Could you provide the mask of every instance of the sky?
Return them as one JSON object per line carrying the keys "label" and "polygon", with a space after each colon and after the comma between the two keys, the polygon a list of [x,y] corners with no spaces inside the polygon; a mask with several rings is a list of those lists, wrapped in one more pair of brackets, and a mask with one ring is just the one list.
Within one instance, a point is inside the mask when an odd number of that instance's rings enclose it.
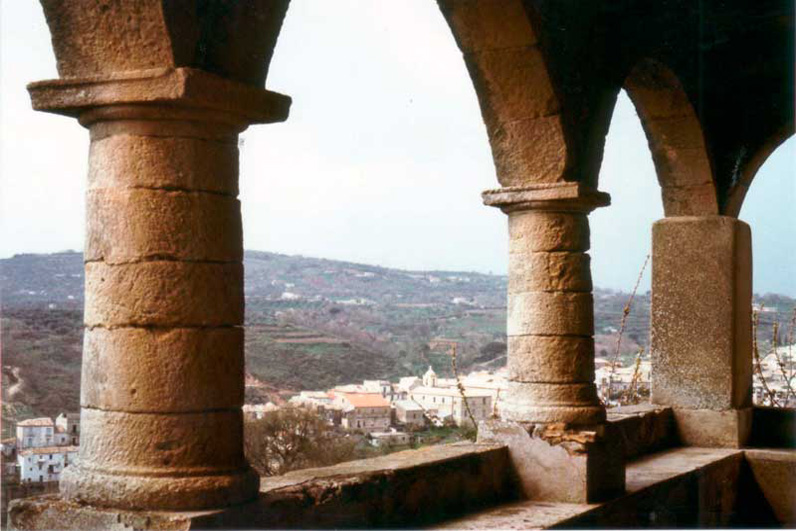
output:
{"label": "sky", "polygon": [[[250,127],[241,137],[241,195],[245,248],[353,261],[407,269],[443,269],[505,274],[507,263],[506,215],[481,203],[480,192],[498,185],[476,97],[459,52],[436,3],[426,0],[334,0],[292,0],[271,64],[267,88],[292,96],[293,104],[288,122]],[[57,77],[46,24],[37,1],[0,0],[0,256],[82,249],[88,134],[74,119],[33,112],[25,88],[27,82]],[[622,92],[612,120],[599,180],[601,189],[612,195],[612,205],[591,214],[593,275],[595,286],[627,291],[633,287],[650,246],[651,223],[663,216],[659,189],[647,143],[632,104]],[[755,293],[778,292],[796,297],[796,141],[790,139],[769,158],[754,180],[740,217],[752,225]],[[649,267],[640,288],[649,289]]]}

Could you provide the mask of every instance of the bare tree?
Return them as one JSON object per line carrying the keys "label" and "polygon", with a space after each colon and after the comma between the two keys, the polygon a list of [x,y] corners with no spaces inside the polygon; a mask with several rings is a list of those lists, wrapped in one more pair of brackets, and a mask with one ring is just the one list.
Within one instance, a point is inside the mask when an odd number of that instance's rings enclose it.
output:
{"label": "bare tree", "polygon": [[356,441],[339,435],[318,414],[303,408],[287,407],[268,413],[261,419],[245,421],[245,448],[246,456],[250,463],[261,476],[268,476],[283,474],[292,470],[322,466],[327,466],[355,458]]}

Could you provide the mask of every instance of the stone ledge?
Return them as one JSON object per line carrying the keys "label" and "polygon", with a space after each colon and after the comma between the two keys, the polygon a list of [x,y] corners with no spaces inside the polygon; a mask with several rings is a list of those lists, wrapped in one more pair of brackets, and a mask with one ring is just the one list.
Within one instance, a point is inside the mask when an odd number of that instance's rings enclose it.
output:
{"label": "stone ledge", "polygon": [[215,511],[189,512],[160,512],[126,511],[97,508],[66,501],[55,495],[15,500],[9,509],[10,527],[21,529],[114,529],[145,528],[149,529],[266,528],[414,527],[460,516],[465,512],[512,501],[516,491],[507,449],[503,446],[463,443],[457,443],[404,452],[322,468],[297,471],[275,478],[263,478],[258,501]]}
{"label": "stone ledge", "polygon": [[[795,524],[792,493],[796,491],[796,452],[792,450],[678,448],[643,457],[627,465],[627,494],[603,504],[554,503],[516,500],[519,491],[506,446],[463,443],[432,447],[262,479],[259,500],[244,505],[212,511],[190,512],[150,512],[103,509],[65,501],[55,494],[13,501],[9,513],[11,527],[21,529],[83,529],[310,528],[415,527],[444,523],[445,528],[516,528],[545,527],[747,525]],[[671,410],[647,405],[609,412],[609,422],[620,429],[633,430],[642,422],[658,425],[645,435],[637,434],[638,448],[652,448],[670,439],[654,437]],[[465,517],[465,512],[482,511]]]}
{"label": "stone ledge", "polygon": [[627,465],[627,494],[609,502],[600,504],[547,503],[536,501],[525,501],[494,508],[475,515],[444,523],[444,529],[486,529],[614,527],[662,526],[727,525],[721,517],[728,516],[720,511],[737,484],[737,478],[743,459],[743,451],[720,449],[681,448],[657,454]]}
{"label": "stone ledge", "polygon": [[674,449],[638,460],[627,467],[627,495],[603,504],[581,504],[522,501],[490,509],[478,514],[447,522],[440,529],[493,529],[631,527],[769,527],[776,526],[793,527],[796,523],[796,453],[792,450],[745,450],[693,448]]}
{"label": "stone ledge", "polygon": [[678,438],[673,410],[667,406],[659,406],[651,404],[638,405],[614,408],[607,410],[608,422],[615,426],[618,434],[623,443],[625,459],[632,460],[651,453],[678,446],[680,442]]}
{"label": "stone ledge", "polygon": [[796,528],[796,453],[792,450],[778,450],[748,449],[744,451],[755,484],[770,506],[771,510],[777,521],[787,528]]}

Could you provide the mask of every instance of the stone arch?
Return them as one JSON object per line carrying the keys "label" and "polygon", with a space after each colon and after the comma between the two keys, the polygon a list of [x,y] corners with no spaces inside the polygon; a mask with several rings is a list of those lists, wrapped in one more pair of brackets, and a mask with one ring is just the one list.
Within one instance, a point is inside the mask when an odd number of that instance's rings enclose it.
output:
{"label": "stone arch", "polygon": [[625,79],[624,87],[635,106],[648,140],[661,190],[665,216],[718,215],[719,209],[713,172],[700,120],[682,84],[674,72],[661,62],[651,59],[644,59],[637,63]]}
{"label": "stone arch", "polygon": [[737,179],[730,189],[723,210],[724,215],[738,217],[751,184],[760,169],[768,159],[793,133],[792,123],[783,127],[761,144],[747,159],[746,163],[739,165]]}
{"label": "stone arch", "polygon": [[469,1],[451,0],[439,0],[439,5],[463,54],[465,62],[477,94],[483,119],[486,126],[499,183],[506,188],[534,184],[563,182],[567,166],[567,149],[560,102],[547,68],[537,33],[522,1],[514,0],[499,2],[484,0]]}

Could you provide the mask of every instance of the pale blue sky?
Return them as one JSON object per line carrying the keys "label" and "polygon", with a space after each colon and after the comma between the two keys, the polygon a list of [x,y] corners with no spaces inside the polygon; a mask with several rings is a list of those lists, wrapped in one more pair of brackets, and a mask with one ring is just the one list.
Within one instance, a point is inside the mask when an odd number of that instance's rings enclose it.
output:
{"label": "pale blue sky", "polygon": [[[434,2],[427,0],[293,0],[278,43],[267,87],[294,97],[291,116],[286,123],[253,127],[244,133],[241,154],[241,190],[246,248],[364,262],[411,269],[453,269],[505,273],[507,248],[505,215],[481,204],[480,192],[497,184],[478,103],[457,48]],[[31,111],[25,83],[57,76],[41,7],[34,1],[0,0],[0,136],[0,255],[82,248],[86,164],[88,136],[75,120]],[[643,131],[628,99],[621,95],[610,129],[599,186],[612,195],[613,205],[591,215],[593,271],[596,286],[630,290],[648,251],[650,224],[662,216],[659,190]],[[791,139],[772,156],[759,173],[740,216],[753,226],[756,292],[778,292],[796,296],[794,261],[796,254],[796,143]]]}

